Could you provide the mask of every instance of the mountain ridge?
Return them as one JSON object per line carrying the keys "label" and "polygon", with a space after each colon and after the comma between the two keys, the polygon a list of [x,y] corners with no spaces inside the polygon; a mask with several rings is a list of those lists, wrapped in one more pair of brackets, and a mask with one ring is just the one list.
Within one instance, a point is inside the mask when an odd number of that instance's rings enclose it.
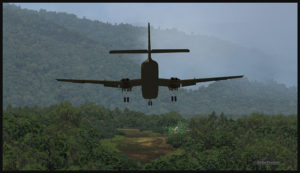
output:
{"label": "mountain ridge", "polygon": [[[128,24],[114,25],[91,21],[86,19],[76,19],[73,15],[43,11],[37,12],[30,10],[24,10],[11,5],[3,5],[3,12],[3,96],[3,108],[10,104],[14,106],[32,106],[36,105],[47,106],[64,101],[69,101],[76,105],[91,102],[102,105],[110,109],[118,107],[122,109],[127,108],[150,114],[157,113],[165,113],[171,111],[176,111],[182,114],[205,114],[213,111],[239,115],[255,112],[263,112],[267,114],[279,113],[288,114],[297,112],[297,90],[284,87],[276,82],[257,83],[251,82],[247,79],[237,79],[225,81],[215,82],[206,87],[200,87],[196,90],[192,91],[180,88],[178,94],[178,103],[171,103],[170,98],[170,93],[167,88],[159,87],[159,97],[153,102],[153,106],[150,110],[141,95],[140,87],[135,87],[130,95],[132,101],[128,104],[123,104],[121,91],[113,88],[107,88],[100,85],[86,84],[58,83],[55,79],[60,78],[112,80],[119,80],[127,77],[131,79],[140,77],[140,67],[136,60],[140,60],[136,56],[120,55],[108,55],[108,50],[112,48],[124,49],[145,47],[144,37],[139,37],[146,33],[146,28],[140,27],[134,27]],[[53,20],[58,19],[62,24],[67,16],[73,16],[74,21],[67,21],[75,24],[68,26],[60,25]],[[92,30],[99,31],[93,34]],[[159,29],[153,32],[160,33]],[[107,27],[99,27],[100,24]],[[80,32],[80,28],[86,29]],[[88,37],[84,35],[90,33]]]}

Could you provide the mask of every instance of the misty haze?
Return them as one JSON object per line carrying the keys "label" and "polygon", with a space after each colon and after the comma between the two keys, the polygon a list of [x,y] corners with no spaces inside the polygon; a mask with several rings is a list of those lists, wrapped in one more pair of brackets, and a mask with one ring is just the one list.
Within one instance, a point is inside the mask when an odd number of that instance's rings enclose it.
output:
{"label": "misty haze", "polygon": [[[57,4],[53,3],[16,3],[22,7],[37,10],[44,9],[52,11],[72,13],[81,18],[85,18],[115,24],[126,23],[143,27],[150,21],[152,28],[152,40],[153,48],[188,48],[192,51],[188,54],[161,54],[153,56],[159,63],[160,77],[176,77],[183,78],[206,77],[244,74],[249,80],[268,81],[274,80],[289,86],[297,86],[297,8],[296,4],[286,3],[261,3],[257,4],[219,3],[210,4],[206,3],[161,3],[157,4],[153,3],[101,3],[91,4],[61,3]],[[140,39],[144,41],[144,45],[136,48],[145,48],[147,35],[144,32]],[[141,62],[146,57],[142,55],[138,55]],[[160,35],[155,30],[161,30]],[[181,35],[177,33],[181,31]]]}
{"label": "misty haze", "polygon": [[[3,3],[3,135],[2,139],[3,163],[3,170],[45,170],[49,171],[64,170],[113,170],[117,171],[146,170],[247,171],[274,171],[297,170],[298,138],[297,121],[298,117],[297,64],[297,3],[212,3],[96,3],[21,3],[13,4]],[[115,50],[144,49],[142,53],[149,53],[146,41],[151,28],[151,60],[149,54],[113,54],[123,52]],[[195,86],[187,88],[181,87],[195,84],[195,82],[203,82]],[[165,49],[180,49],[175,53],[160,53],[174,51]],[[189,80],[178,80],[170,77],[175,77]],[[165,79],[157,79],[157,69],[160,77]],[[204,82],[208,80],[219,80],[214,82]],[[142,91],[149,86],[150,90]],[[125,89],[131,92],[125,93]]]}

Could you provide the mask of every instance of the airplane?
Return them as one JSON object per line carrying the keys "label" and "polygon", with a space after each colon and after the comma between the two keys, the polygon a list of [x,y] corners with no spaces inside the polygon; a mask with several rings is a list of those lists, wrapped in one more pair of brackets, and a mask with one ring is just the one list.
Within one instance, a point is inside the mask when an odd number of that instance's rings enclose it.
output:
{"label": "airplane", "polygon": [[[128,50],[110,50],[109,53],[112,54],[125,54],[129,53],[138,54],[148,54],[148,59],[144,61],[141,65],[141,79],[132,79],[124,78],[119,81],[99,80],[89,80],[67,79],[56,79],[57,81],[77,83],[85,83],[102,84],[106,87],[122,88],[122,92],[126,90],[126,97],[124,97],[124,102],[129,102],[129,97],[127,97],[127,91],[131,91],[132,87],[141,86],[142,94],[143,98],[148,100],[148,105],[152,107],[152,99],[157,98],[158,94],[158,90],[159,86],[168,87],[169,90],[173,90],[177,91],[181,87],[196,85],[196,83],[203,82],[224,80],[238,78],[242,78],[244,75],[234,76],[217,77],[209,78],[201,78],[187,79],[181,80],[175,77],[169,78],[171,79],[159,78],[158,67],[158,63],[152,59],[151,54],[154,53],[171,53],[188,52],[191,50],[187,49],[151,49],[150,34],[150,23],[148,23],[148,49]],[[171,101],[176,102],[178,97],[175,96],[171,96]]]}

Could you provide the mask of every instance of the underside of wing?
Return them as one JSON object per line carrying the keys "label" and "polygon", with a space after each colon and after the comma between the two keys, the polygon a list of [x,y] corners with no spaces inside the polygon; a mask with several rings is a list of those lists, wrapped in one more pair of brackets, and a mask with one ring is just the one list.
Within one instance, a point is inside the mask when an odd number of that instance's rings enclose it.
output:
{"label": "underside of wing", "polygon": [[170,79],[160,78],[158,80],[158,85],[161,86],[169,86],[169,85],[171,81]]}
{"label": "underside of wing", "polygon": [[131,79],[130,82],[131,86],[140,86],[141,84],[141,79]]}
{"label": "underside of wing", "polygon": [[161,86],[165,86],[169,88],[170,89],[178,89],[178,88],[187,86],[196,85],[196,83],[201,82],[206,82],[213,81],[224,80],[237,78],[241,78],[244,76],[242,75],[238,76],[228,76],[222,77],[204,78],[198,78],[181,80],[177,78],[173,77],[169,79],[161,78],[158,79],[158,85]]}
{"label": "underside of wing", "polygon": [[237,78],[241,78],[244,76],[242,75],[238,76],[230,76],[220,77],[206,78],[190,79],[184,80],[180,80],[181,86],[183,87],[185,86],[196,85],[196,83],[203,82],[215,81],[224,80]]}
{"label": "underside of wing", "polygon": [[65,82],[80,83],[86,83],[99,84],[103,84],[104,86],[111,87],[116,87],[116,88],[120,87],[121,83],[120,81],[114,81],[98,80],[83,80],[67,79],[57,79],[55,80]]}

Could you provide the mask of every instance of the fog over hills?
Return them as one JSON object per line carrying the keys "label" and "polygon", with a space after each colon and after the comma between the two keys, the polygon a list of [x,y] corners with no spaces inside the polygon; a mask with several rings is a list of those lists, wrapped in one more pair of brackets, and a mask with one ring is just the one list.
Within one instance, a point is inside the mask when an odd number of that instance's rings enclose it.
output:
{"label": "fog over hills", "polygon": [[[167,88],[159,87],[159,97],[153,101],[153,107],[149,108],[141,95],[140,87],[135,87],[130,95],[131,99],[130,105],[123,103],[121,90],[113,88],[107,88],[100,85],[64,83],[57,82],[55,78],[94,79],[119,80],[126,77],[133,78],[140,78],[140,62],[144,60],[146,56],[116,55],[109,55],[107,51],[111,49],[146,48],[146,27],[140,27],[127,24],[118,24],[118,25],[85,19],[80,19],[73,14],[50,12],[43,10],[39,11],[27,10],[11,5],[4,5],[3,12],[3,106],[11,105],[16,106],[47,106],[64,101],[68,101],[75,105],[91,102],[102,105],[110,109],[119,108],[127,108],[150,114],[174,111],[187,115],[204,114],[214,111],[218,113],[223,112],[227,115],[242,115],[253,112],[262,112],[268,114],[282,113],[286,114],[297,113],[297,89],[293,87],[288,87],[275,81],[255,82],[255,76],[259,76],[263,79],[274,74],[277,69],[272,69],[271,56],[259,50],[246,48],[236,44],[213,37],[201,35],[193,36],[180,31],[152,28],[152,48],[188,48],[192,51],[187,54],[165,54],[155,55],[154,59],[160,63],[160,77],[168,77],[175,76],[182,78],[207,77],[244,74],[246,78],[211,83],[208,87],[201,87],[193,91],[180,89],[178,93],[178,102],[173,104],[170,100],[170,93]],[[187,64],[181,64],[179,59],[184,60]],[[225,62],[219,63],[220,56]],[[199,61],[204,63],[194,63]],[[182,71],[186,71],[183,75]]]}
{"label": "fog over hills", "polygon": [[[273,170],[278,171],[297,170],[298,136],[297,122],[298,118],[298,94],[297,87],[289,84],[295,82],[296,57],[292,56],[283,59],[273,56],[281,51],[294,53],[286,34],[285,26],[280,27],[284,30],[280,35],[283,46],[279,49],[277,41],[278,37],[270,39],[276,51],[270,53],[262,40],[260,47],[254,47],[222,37],[201,32],[192,34],[184,30],[184,26],[191,27],[200,27],[194,17],[182,27],[164,28],[177,23],[184,23],[184,19],[191,14],[198,17],[200,13],[213,15],[228,24],[228,18],[240,19],[253,8],[259,10],[247,17],[256,16],[263,10],[251,5],[240,9],[241,16],[233,16],[238,8],[227,8],[220,6],[219,11],[213,11],[207,3],[195,4],[195,8],[189,7],[190,11],[175,11],[188,5],[168,4],[168,11],[164,10],[165,5],[148,3],[150,5],[132,3],[98,4],[83,3],[77,4],[58,4],[37,3],[36,7],[45,6],[53,9],[41,10],[24,9],[13,4],[3,3],[3,97],[2,126],[3,170],[82,170],[120,170],[194,170],[198,171],[221,170]],[[147,58],[147,54],[109,54],[110,49],[147,49],[147,21],[151,22],[152,48],[189,48],[191,53],[165,54],[153,54],[153,59],[159,62],[160,77],[166,78],[173,77],[185,78],[222,76],[244,74],[243,78],[212,82],[198,85],[192,89],[183,87],[174,92],[165,87],[159,87],[158,97],[151,102],[151,106],[146,105],[148,101],[142,97],[141,86],[133,87],[131,92],[125,93],[119,88],[106,87],[100,84],[59,82],[57,78],[75,79],[106,80],[139,79],[141,75],[141,62]],[[87,14],[100,14],[101,19],[81,16]],[[249,39],[254,43],[267,38],[260,34],[261,38]],[[272,18],[266,10],[262,21]],[[128,96],[131,100],[123,103],[123,98]],[[33,7],[31,3],[22,3],[22,6],[29,6]],[[170,99],[176,94],[177,102]],[[281,8],[274,8],[280,12],[285,11]],[[249,32],[248,38],[252,37],[253,32]],[[165,26],[159,22],[166,20]],[[136,19],[130,22],[124,19]],[[239,41],[246,41],[246,36]],[[115,22],[117,18],[123,22]],[[154,19],[146,18],[145,14]],[[282,25],[290,23],[283,21]],[[182,17],[175,15],[182,13]],[[164,11],[169,13],[161,15]],[[214,17],[207,19],[213,21]],[[205,8],[199,8],[199,4]],[[227,38],[233,37],[228,34]]]}
{"label": "fog over hills", "polygon": [[[274,80],[289,86],[297,86],[297,3],[86,3],[18,3],[21,7],[38,10],[42,8],[51,11],[66,12],[76,14],[79,18],[83,18],[102,21],[114,24],[126,23],[144,27],[149,21],[153,27],[152,32],[152,40],[153,48],[188,48],[192,51],[188,54],[157,54],[156,57],[160,64],[160,75],[164,77],[177,76],[181,78],[214,76],[216,75],[220,76],[230,74],[244,74],[251,80],[257,80],[261,81],[270,80]],[[140,36],[142,41],[140,47],[144,49],[146,42],[146,32],[142,32]],[[115,48],[123,48],[119,45],[111,45]],[[118,37],[121,33],[117,33],[113,37]],[[132,47],[128,41],[128,48]]]}

